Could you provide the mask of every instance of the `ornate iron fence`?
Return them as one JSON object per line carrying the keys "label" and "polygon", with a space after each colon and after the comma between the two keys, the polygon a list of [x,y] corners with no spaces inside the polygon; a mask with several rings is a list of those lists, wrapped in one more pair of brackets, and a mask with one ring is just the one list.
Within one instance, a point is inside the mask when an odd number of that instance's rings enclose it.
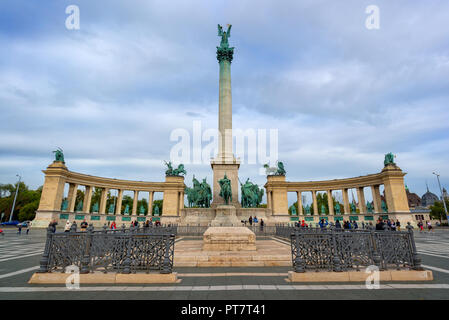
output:
{"label": "ornate iron fence", "polygon": [[176,227],[160,227],[138,228],[111,230],[105,229],[97,231],[91,226],[85,231],[77,232],[73,229],[69,232],[63,232],[53,233],[52,227],[48,227],[45,249],[38,272],[42,273],[55,271],[64,272],[66,267],[74,265],[80,268],[80,273],[87,273],[96,271],[109,272],[118,272],[127,274],[142,271],[158,270],[162,273],[171,273],[173,266],[174,247]]}
{"label": "ornate iron fence", "polygon": [[318,271],[337,271],[360,270],[360,267],[366,267],[372,265],[378,266],[380,270],[408,268],[422,271],[421,260],[417,254],[412,230],[404,231],[347,230],[339,229],[301,228],[280,227],[276,234],[283,236],[290,231],[293,268],[295,272]]}

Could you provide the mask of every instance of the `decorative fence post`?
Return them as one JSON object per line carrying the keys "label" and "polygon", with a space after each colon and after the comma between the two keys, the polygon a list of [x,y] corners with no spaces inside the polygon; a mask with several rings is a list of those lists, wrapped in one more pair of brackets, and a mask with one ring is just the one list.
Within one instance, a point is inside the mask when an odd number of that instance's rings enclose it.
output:
{"label": "decorative fence post", "polygon": [[47,229],[47,234],[45,247],[43,255],[40,261],[40,267],[37,273],[47,273],[48,271],[48,267],[50,255],[50,247],[52,240],[53,232],[53,228],[49,226]]}
{"label": "decorative fence post", "polygon": [[163,235],[162,237],[163,239],[166,238],[165,241],[165,246],[164,259],[162,267],[162,270],[159,272],[162,274],[167,274],[171,273],[170,255],[171,247],[171,238],[175,236],[173,234],[171,235],[166,235],[168,236]]}
{"label": "decorative fence post", "polygon": [[124,267],[122,273],[125,274],[130,274],[131,272],[130,268],[131,262],[131,257],[130,259],[131,251],[131,245],[132,235],[130,234],[126,235],[125,235],[123,239],[124,240],[124,244],[126,255],[123,263]]}
{"label": "decorative fence post", "polygon": [[421,271],[425,269],[421,266],[421,259],[417,252],[412,228],[408,228],[409,240],[411,244],[412,252],[413,270],[417,270]]}
{"label": "decorative fence post", "polygon": [[333,248],[332,249],[333,261],[332,259],[333,267],[333,271],[336,272],[341,272],[343,271],[341,265],[339,255],[339,251],[337,245],[336,236],[337,238],[337,233],[332,227],[331,231],[332,243]]}
{"label": "decorative fence post", "polygon": [[295,230],[295,232],[291,234],[292,242],[295,241],[295,246],[296,250],[295,250],[291,253],[294,254],[296,253],[296,256],[294,258],[294,271],[298,273],[304,273],[305,271],[304,266],[303,268],[302,261],[300,255],[300,250],[299,235],[299,231],[297,230]]}
{"label": "decorative fence post", "polygon": [[93,229],[94,229],[92,224],[91,223],[87,229],[87,231],[85,245],[83,259],[82,257],[81,264],[81,268],[80,272],[81,274],[85,274],[89,273],[90,256],[91,246],[93,235]]}
{"label": "decorative fence post", "polygon": [[373,250],[372,254],[374,266],[375,264],[379,269],[380,270],[384,270],[383,267],[381,257],[378,250],[377,245],[377,241],[376,235],[374,230],[371,230],[370,235]]}

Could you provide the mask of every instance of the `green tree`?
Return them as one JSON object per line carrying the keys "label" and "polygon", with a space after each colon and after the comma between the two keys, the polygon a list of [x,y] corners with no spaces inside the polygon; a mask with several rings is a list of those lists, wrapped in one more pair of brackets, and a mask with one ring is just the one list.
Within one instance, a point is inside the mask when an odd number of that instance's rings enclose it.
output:
{"label": "green tree", "polygon": [[[20,182],[15,206],[14,211],[12,216],[14,221],[16,219],[21,221],[26,220],[30,220],[34,219],[35,212],[38,208],[42,189],[40,186],[37,190],[29,190],[28,186],[24,182]],[[13,204],[16,191],[17,183],[15,185],[9,184],[0,186],[2,196],[0,199],[0,212],[5,213],[5,217],[2,219],[5,221],[9,220]]]}
{"label": "green tree", "polygon": [[[444,220],[446,220],[446,215],[442,201],[435,201],[434,205],[430,206],[430,211],[431,209],[430,215],[432,219],[437,219],[441,221]],[[449,209],[449,200],[447,199],[445,199],[447,209],[448,207]]]}

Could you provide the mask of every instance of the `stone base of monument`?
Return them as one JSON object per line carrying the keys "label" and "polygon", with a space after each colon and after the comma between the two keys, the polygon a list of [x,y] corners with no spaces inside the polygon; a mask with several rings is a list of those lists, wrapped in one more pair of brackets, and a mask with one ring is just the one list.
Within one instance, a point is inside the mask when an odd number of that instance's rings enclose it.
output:
{"label": "stone base of monument", "polygon": [[245,227],[209,227],[203,235],[203,251],[256,251],[256,246],[255,242],[256,238],[255,233]]}
{"label": "stone base of monument", "polygon": [[213,227],[240,227],[243,223],[237,218],[236,214],[236,210],[235,206],[231,205],[218,205],[215,210],[216,211],[216,215],[214,219],[215,220],[212,220],[210,225]]}
{"label": "stone base of monument", "polygon": [[[362,271],[336,272],[308,272],[298,273],[291,271],[288,272],[288,277],[287,281],[292,282],[364,282],[371,276],[372,278],[372,273],[365,273],[363,269]],[[433,280],[433,276],[432,271],[426,270],[419,271],[413,270],[388,270],[379,272],[379,282],[388,281],[429,281]]]}
{"label": "stone base of monument", "polygon": [[[114,273],[92,272],[94,273],[83,274],[79,274],[79,278],[80,284],[123,284],[130,283],[128,284],[171,283],[179,283],[181,280],[177,278],[177,273],[175,272],[169,274],[151,273],[140,273],[130,274]],[[54,272],[50,273],[34,273],[28,282],[30,284],[66,284],[66,280],[71,275],[73,279],[73,274],[67,273]]]}
{"label": "stone base of monument", "polygon": [[203,241],[193,240],[182,240],[176,243],[174,257],[174,267],[252,267],[287,267],[292,268],[292,258],[290,245],[286,243],[285,244],[273,239],[256,240],[256,250],[244,251],[246,250],[234,251],[203,250]]}

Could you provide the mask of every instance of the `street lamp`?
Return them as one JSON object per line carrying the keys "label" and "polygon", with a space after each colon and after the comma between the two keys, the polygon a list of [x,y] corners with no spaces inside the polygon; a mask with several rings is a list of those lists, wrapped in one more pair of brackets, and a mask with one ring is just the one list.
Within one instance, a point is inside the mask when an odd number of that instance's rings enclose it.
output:
{"label": "street lamp", "polygon": [[16,174],[17,178],[18,176],[19,178],[17,185],[14,199],[12,208],[9,219],[9,222],[13,221],[12,220],[13,215],[16,201],[17,196],[20,183],[21,177],[20,175]]}
{"label": "street lamp", "polygon": [[443,192],[441,186],[439,178],[439,174],[438,174],[434,172],[432,173],[437,176],[437,178],[440,190],[441,196],[445,211],[446,217],[449,223],[449,217],[448,212],[445,201]]}

